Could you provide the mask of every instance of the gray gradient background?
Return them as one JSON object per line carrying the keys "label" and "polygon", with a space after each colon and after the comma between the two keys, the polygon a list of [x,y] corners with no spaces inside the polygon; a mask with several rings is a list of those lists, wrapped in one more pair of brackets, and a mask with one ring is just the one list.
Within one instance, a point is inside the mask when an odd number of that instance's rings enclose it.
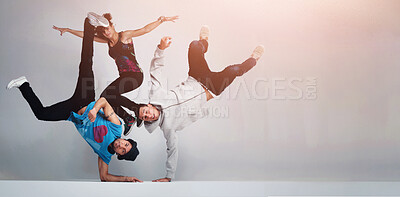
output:
{"label": "gray gradient background", "polygon": [[[60,37],[51,27],[55,25],[81,29],[87,11],[112,12],[117,31],[139,28],[163,15],[180,15],[181,19],[174,24],[164,24],[149,34],[134,39],[138,59],[145,73],[145,80],[140,89],[126,95],[136,101],[145,102],[148,89],[148,68],[156,45],[163,35],[173,36],[173,43],[166,53],[168,84],[172,87],[187,77],[187,47],[191,40],[197,39],[198,32],[202,24],[207,24],[211,27],[210,48],[206,56],[212,70],[222,70],[225,66],[245,60],[256,45],[261,43],[266,46],[266,53],[255,68],[235,82],[220,98],[208,103],[212,109],[228,109],[227,117],[215,116],[200,120],[179,133],[179,161],[176,179],[196,181],[211,180],[245,180],[262,181],[279,180],[296,181],[355,180],[400,181],[400,66],[400,1],[343,0],[339,1],[269,1],[265,0],[233,1],[223,0],[183,1],[72,1],[16,0],[0,2],[1,53],[0,60],[0,83],[3,87],[14,78],[25,74],[45,106],[71,97],[76,82],[82,40],[69,34]],[[98,179],[97,157],[75,129],[70,122],[43,122],[36,119],[19,91],[0,88],[0,179],[66,180],[77,179]],[[144,128],[133,130],[130,136],[138,141],[141,153],[135,163],[113,160],[110,164],[110,173],[136,176],[146,181],[165,176],[165,141],[159,129],[150,135]],[[95,44],[94,67],[98,94],[118,76],[116,67],[107,53],[107,45]],[[317,99],[290,99],[297,94],[290,85],[305,89],[304,78],[317,78]],[[304,79],[291,84],[290,79]],[[268,93],[268,98],[259,97]],[[274,79],[280,79],[275,86]]]}

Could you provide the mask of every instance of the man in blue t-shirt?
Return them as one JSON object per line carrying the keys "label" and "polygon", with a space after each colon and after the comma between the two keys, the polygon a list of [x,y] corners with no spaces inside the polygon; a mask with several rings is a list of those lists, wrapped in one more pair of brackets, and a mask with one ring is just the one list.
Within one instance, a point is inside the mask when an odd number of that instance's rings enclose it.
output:
{"label": "man in blue t-shirt", "polygon": [[98,160],[99,173],[101,181],[111,181],[142,182],[135,177],[119,176],[113,175],[108,173],[108,166],[112,156],[116,153],[119,160],[127,160],[134,161],[139,153],[136,142],[131,139],[121,139],[122,127],[121,122],[115,114],[111,106],[103,96],[95,102],[94,77],[92,68],[93,46],[95,27],[100,26],[107,26],[109,22],[105,19],[88,16],[85,20],[81,58],[78,81],[73,96],[66,100],[50,106],[44,107],[39,99],[24,76],[13,80],[7,86],[7,90],[17,86],[30,106],[38,120],[53,121],[67,120],[73,122],[81,135],[99,157]]}

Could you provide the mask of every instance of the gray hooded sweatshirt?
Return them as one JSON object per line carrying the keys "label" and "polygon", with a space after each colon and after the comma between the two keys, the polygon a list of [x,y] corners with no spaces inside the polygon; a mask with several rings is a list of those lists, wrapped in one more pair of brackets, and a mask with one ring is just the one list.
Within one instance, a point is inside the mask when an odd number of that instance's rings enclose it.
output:
{"label": "gray hooded sweatshirt", "polygon": [[169,90],[166,89],[166,78],[163,74],[164,70],[164,51],[157,47],[152,60],[150,68],[151,84],[149,95],[150,104],[155,106],[161,111],[159,118],[156,120],[151,122],[145,121],[145,129],[151,134],[158,126],[161,129],[166,140],[167,150],[167,156],[166,169],[167,171],[166,178],[174,178],[177,165],[178,155],[178,140],[176,132],[181,130],[192,123],[203,117],[208,115],[208,110],[203,106],[207,101],[205,91],[201,83],[200,83],[192,77],[188,76],[188,78],[173,89]]}

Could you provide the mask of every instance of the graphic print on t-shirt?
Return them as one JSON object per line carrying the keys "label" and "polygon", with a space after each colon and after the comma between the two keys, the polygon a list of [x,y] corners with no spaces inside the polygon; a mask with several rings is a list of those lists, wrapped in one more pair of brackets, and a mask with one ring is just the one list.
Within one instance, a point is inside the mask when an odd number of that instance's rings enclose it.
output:
{"label": "graphic print on t-shirt", "polygon": [[97,126],[93,128],[93,132],[95,141],[99,143],[102,143],[104,139],[104,136],[107,135],[108,130],[106,126],[104,125],[99,125],[101,126]]}

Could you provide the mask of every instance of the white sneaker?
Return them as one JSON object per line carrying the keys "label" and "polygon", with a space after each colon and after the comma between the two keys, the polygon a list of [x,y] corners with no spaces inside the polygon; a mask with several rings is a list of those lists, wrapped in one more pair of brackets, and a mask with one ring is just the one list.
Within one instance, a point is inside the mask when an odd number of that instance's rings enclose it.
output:
{"label": "white sneaker", "polygon": [[207,25],[203,25],[201,28],[200,33],[200,40],[208,40],[208,39],[210,32],[209,27]]}
{"label": "white sneaker", "polygon": [[264,46],[262,45],[258,45],[254,50],[252,54],[251,53],[251,57],[256,59],[258,61],[263,54],[264,52]]}
{"label": "white sneaker", "polygon": [[89,12],[87,15],[88,20],[89,18],[89,23],[95,27],[101,26],[106,27],[110,26],[109,25],[109,21],[104,17],[93,12]]}
{"label": "white sneaker", "polygon": [[23,83],[28,82],[25,76],[22,76],[18,78],[10,81],[7,86],[7,89],[11,89],[12,88],[17,87],[17,88],[21,86]]}

